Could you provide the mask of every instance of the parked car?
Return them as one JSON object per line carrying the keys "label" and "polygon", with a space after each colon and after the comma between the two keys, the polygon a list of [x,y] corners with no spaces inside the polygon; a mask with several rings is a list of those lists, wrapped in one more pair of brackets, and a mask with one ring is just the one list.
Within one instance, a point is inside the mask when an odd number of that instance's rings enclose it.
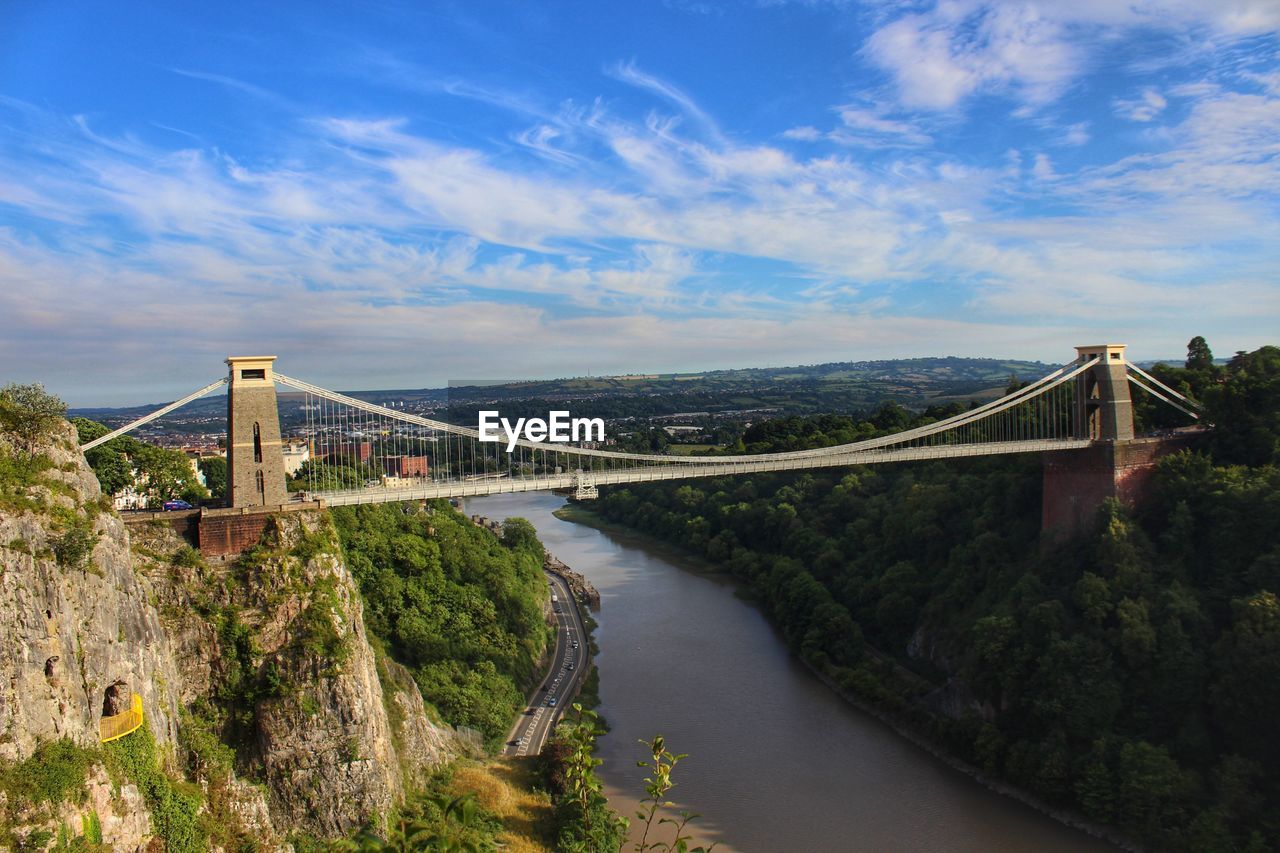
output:
{"label": "parked car", "polygon": [[191,504],[183,500],[177,499],[179,500],[171,500],[163,502],[162,507],[163,511],[189,510],[194,508]]}

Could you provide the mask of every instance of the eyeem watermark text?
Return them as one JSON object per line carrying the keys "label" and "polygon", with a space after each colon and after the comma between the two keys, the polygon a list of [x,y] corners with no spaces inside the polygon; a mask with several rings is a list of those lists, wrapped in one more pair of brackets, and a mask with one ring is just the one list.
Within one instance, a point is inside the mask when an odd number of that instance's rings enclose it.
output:
{"label": "eyeem watermark text", "polygon": [[553,410],[548,413],[548,419],[536,418],[518,418],[514,424],[495,410],[479,410],[478,432],[480,441],[497,443],[503,440],[498,429],[505,433],[507,453],[512,452],[521,438],[534,443],[553,442],[563,443],[585,441],[604,441],[604,422],[602,418],[571,418],[569,412],[564,410]]}

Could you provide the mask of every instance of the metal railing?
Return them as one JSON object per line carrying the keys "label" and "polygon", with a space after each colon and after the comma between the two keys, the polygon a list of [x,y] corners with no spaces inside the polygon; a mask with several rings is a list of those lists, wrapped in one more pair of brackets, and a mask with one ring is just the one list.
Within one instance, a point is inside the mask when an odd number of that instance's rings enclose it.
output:
{"label": "metal railing", "polygon": [[106,743],[123,737],[140,728],[144,721],[142,697],[134,692],[131,702],[131,706],[128,710],[115,715],[103,717],[100,722],[100,742]]}

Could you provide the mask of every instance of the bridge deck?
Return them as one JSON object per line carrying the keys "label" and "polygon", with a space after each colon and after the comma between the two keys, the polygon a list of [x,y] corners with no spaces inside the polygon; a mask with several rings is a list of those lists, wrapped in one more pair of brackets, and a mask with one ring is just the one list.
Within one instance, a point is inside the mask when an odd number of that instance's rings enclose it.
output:
{"label": "bridge deck", "polygon": [[[665,464],[634,468],[583,472],[582,479],[595,486],[781,471],[1007,454],[1061,451],[1088,447],[1093,443],[1086,439],[1050,439],[933,446],[885,450],[872,450],[837,456],[779,459],[757,462],[716,463],[712,456],[704,463]],[[444,481],[427,485],[396,488],[372,488],[316,493],[307,496],[332,506],[568,489],[573,489],[579,482],[579,474],[573,472],[556,475],[523,478],[515,477]]]}

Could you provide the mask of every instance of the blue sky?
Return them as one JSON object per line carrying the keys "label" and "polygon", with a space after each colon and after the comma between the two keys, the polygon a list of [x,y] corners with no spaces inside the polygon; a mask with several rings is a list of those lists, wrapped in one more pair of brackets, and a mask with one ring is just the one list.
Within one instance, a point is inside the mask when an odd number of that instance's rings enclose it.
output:
{"label": "blue sky", "polygon": [[1174,357],[1199,333],[1221,354],[1279,341],[1280,304],[1280,3],[1269,0],[806,2],[521,2],[54,4],[0,2],[0,379],[44,382],[76,405],[166,400],[219,376],[226,354],[278,354],[281,371],[335,388],[418,387],[471,376],[535,377],[680,370],[945,354],[1068,360],[1076,343],[1129,342],[1134,358]]}

